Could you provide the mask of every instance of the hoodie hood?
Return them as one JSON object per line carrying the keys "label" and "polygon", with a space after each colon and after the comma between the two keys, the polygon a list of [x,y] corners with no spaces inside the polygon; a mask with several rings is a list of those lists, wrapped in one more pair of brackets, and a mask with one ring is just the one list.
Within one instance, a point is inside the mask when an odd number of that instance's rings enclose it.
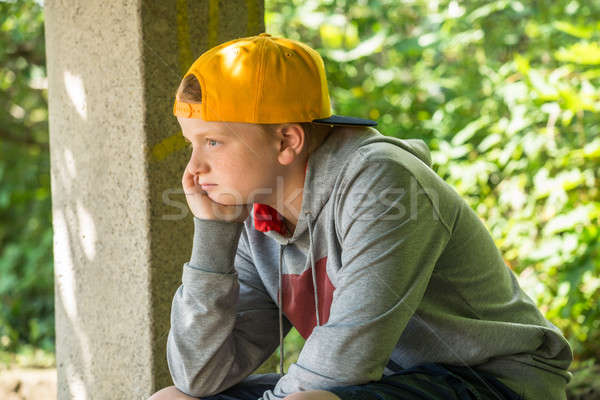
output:
{"label": "hoodie hood", "polygon": [[351,128],[337,127],[325,139],[309,158],[306,163],[305,170],[302,204],[296,227],[293,233],[287,231],[283,218],[279,212],[268,205],[257,203],[253,204],[253,214],[254,228],[277,241],[280,245],[279,262],[279,293],[278,304],[279,308],[280,358],[280,373],[284,373],[283,366],[284,360],[282,312],[283,297],[282,284],[282,258],[284,246],[295,243],[308,232],[308,255],[311,269],[315,302],[315,314],[318,327],[320,322],[317,287],[313,245],[312,228],[315,221],[332,193],[335,181],[350,158],[360,147],[376,143],[389,143],[397,146],[412,154],[431,168],[431,156],[429,148],[422,139],[401,139],[384,135],[372,127]]}

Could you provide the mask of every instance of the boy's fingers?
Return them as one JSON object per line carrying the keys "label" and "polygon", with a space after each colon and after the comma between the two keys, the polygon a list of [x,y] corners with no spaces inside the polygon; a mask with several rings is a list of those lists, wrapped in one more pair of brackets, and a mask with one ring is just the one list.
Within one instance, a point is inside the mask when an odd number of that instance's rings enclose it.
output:
{"label": "boy's fingers", "polygon": [[203,191],[196,183],[196,177],[186,172],[182,180],[182,185],[184,189],[184,193],[187,195],[190,195],[202,193]]}
{"label": "boy's fingers", "polygon": [[182,182],[185,186],[192,187],[196,186],[196,176],[190,173],[189,174],[187,170],[185,170]]}

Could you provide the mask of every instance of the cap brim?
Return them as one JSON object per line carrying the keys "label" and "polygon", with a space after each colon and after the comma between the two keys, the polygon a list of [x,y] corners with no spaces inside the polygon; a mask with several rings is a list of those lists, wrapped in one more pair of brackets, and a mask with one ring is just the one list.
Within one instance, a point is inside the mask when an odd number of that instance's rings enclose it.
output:
{"label": "cap brim", "polygon": [[377,122],[372,120],[354,117],[340,116],[336,115],[332,115],[327,118],[315,119],[311,122],[322,124],[348,125],[365,126],[376,126]]}

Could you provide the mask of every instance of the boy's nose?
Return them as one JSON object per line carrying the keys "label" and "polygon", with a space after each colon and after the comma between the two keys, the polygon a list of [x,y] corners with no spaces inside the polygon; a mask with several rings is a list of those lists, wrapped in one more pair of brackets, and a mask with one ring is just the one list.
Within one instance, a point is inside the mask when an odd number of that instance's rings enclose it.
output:
{"label": "boy's nose", "polygon": [[205,160],[194,158],[192,157],[189,163],[189,168],[190,172],[196,175],[197,174],[202,174],[207,172],[211,169],[210,168],[208,164]]}

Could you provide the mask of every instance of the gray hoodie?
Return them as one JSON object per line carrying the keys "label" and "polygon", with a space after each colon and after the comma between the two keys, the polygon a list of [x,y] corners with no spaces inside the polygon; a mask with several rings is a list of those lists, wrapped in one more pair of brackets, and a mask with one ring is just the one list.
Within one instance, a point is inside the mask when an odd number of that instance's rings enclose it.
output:
{"label": "gray hoodie", "polygon": [[432,170],[429,150],[423,140],[388,138],[373,128],[337,128],[310,157],[307,164],[301,210],[294,233],[287,233],[280,214],[269,206],[257,204],[244,223],[193,218],[195,227],[191,260],[183,265],[182,283],[173,298],[166,356],[175,387],[191,396],[204,397],[221,392],[251,375],[276,349],[293,325],[306,340],[297,361],[261,399],[276,400],[295,392],[366,383],[419,363],[432,362],[471,366],[490,373],[526,399],[565,399],[565,387],[573,375],[567,370],[572,360],[572,350],[560,330],[546,319],[520,287],[514,273],[508,268],[486,227],[459,194]]}

